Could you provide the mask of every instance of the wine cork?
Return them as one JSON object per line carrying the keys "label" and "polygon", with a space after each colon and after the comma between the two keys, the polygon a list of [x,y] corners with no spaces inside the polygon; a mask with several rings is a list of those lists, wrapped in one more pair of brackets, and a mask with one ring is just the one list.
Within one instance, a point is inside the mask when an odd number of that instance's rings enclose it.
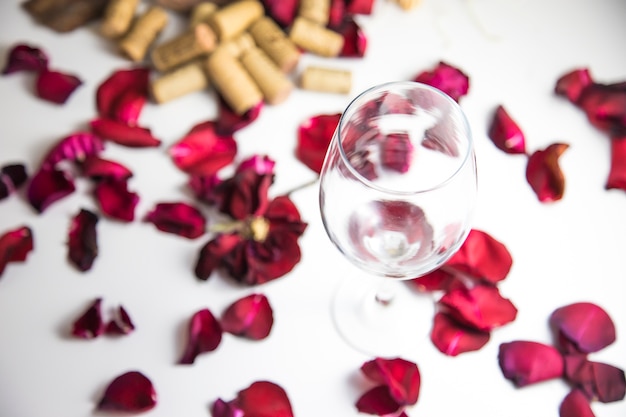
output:
{"label": "wine cork", "polygon": [[323,26],[327,25],[329,21],[330,7],[330,0],[300,0],[298,15],[311,21]]}
{"label": "wine cork", "polygon": [[334,31],[319,25],[311,21],[301,17],[297,17],[294,21],[289,34],[290,38],[295,44],[303,49],[315,54],[325,57],[337,57],[343,48],[344,39],[342,35]]}
{"label": "wine cork", "polygon": [[154,100],[158,103],[164,103],[194,92],[203,90],[209,87],[209,81],[205,70],[203,61],[198,60],[194,60],[153,80],[151,84],[151,94]]}
{"label": "wine cork", "polygon": [[100,33],[107,38],[117,38],[125,34],[131,26],[139,1],[140,0],[110,0],[105,9],[103,18],[100,27]]}
{"label": "wine cork", "polygon": [[246,51],[256,45],[252,37],[247,31],[237,37],[226,41],[220,44],[220,49],[226,50],[234,57],[238,58]]}
{"label": "wine cork", "polygon": [[248,30],[255,42],[275,63],[283,72],[290,73],[297,65],[301,56],[301,52],[293,42],[279,26],[275,21],[268,17],[263,17],[255,22]]}
{"label": "wine cork", "polygon": [[417,6],[420,2],[420,0],[392,0],[396,3],[403,9],[408,11],[412,9]]}
{"label": "wine cork", "polygon": [[263,95],[255,82],[238,59],[232,55],[228,50],[219,47],[212,53],[211,53],[206,61],[206,68],[210,81],[235,113],[240,116],[263,100]]}
{"label": "wine cork", "polygon": [[210,27],[204,23],[200,23],[186,32],[154,48],[151,54],[151,59],[155,68],[160,71],[166,71],[196,58],[206,55],[210,52],[215,49],[217,41],[214,33]]}
{"label": "wine cork", "polygon": [[257,0],[240,0],[229,4],[221,8],[209,16],[209,22],[216,33],[220,41],[222,41],[233,38],[245,31],[256,20],[264,16],[265,12],[263,5]]}
{"label": "wine cork", "polygon": [[137,62],[143,60],[148,49],[168,22],[167,12],[162,8],[158,6],[152,6],[147,11],[137,18],[130,30],[122,39],[119,44],[122,51],[132,60]]}
{"label": "wine cork", "polygon": [[346,94],[350,92],[352,85],[352,75],[350,71],[313,66],[308,66],[303,72],[300,79],[300,85],[301,89],[323,92]]}
{"label": "wine cork", "polygon": [[241,62],[245,68],[254,80],[261,91],[266,102],[270,104],[278,104],[284,101],[289,95],[293,89],[293,84],[268,56],[262,50],[257,47],[251,47],[242,54]]}
{"label": "wine cork", "polygon": [[194,27],[197,23],[208,23],[210,17],[219,7],[214,3],[208,2],[204,2],[198,4],[192,8],[190,15],[190,27]]}

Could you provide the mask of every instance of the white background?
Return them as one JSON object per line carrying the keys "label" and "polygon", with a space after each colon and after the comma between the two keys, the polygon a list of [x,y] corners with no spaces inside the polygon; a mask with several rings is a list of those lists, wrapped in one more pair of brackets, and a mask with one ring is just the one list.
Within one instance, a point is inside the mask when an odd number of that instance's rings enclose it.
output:
{"label": "white background", "polygon": [[[296,90],[282,105],[266,106],[257,122],[236,134],[240,159],[256,153],[267,154],[277,161],[275,183],[270,190],[275,196],[316,176],[294,157],[297,126],[312,115],[341,112],[355,94],[379,82],[408,79],[444,60],[470,76],[470,93],[460,100],[473,129],[477,153],[480,191],[475,225],[508,246],[515,264],[500,289],[520,309],[516,321],[494,332],[485,348],[453,358],[440,354],[424,334],[422,347],[406,358],[418,363],[423,378],[419,402],[407,412],[412,416],[480,415],[497,417],[558,416],[558,405],[569,390],[560,379],[517,390],[503,377],[496,362],[499,343],[522,339],[550,343],[547,320],[553,309],[577,301],[593,301],[607,310],[617,325],[618,341],[592,358],[626,368],[626,284],[626,193],[604,188],[609,166],[609,143],[604,134],[592,128],[581,111],[552,92],[557,78],[573,68],[588,67],[597,82],[626,81],[626,3],[622,0],[506,0],[427,0],[408,13],[388,1],[376,0],[372,15],[358,19],[370,40],[366,56],[361,59],[324,59],[305,55],[298,70],[314,62],[353,70],[354,84],[350,95],[334,95]],[[82,207],[97,210],[86,183],[78,182],[78,191],[37,216],[22,197],[14,195],[0,202],[0,232],[28,224],[34,231],[35,249],[24,264],[9,264],[0,280],[0,417],[93,416],[94,408],[108,382],[126,370],[139,369],[153,381],[159,396],[157,408],[145,415],[206,417],[211,403],[218,397],[229,400],[255,380],[272,380],[286,389],[297,417],[357,416],[354,403],[365,387],[358,369],[369,357],[350,349],[336,334],[329,316],[330,297],[339,280],[353,271],[326,237],[318,211],[316,186],[292,195],[308,227],[301,239],[303,259],[289,275],[258,288],[241,288],[217,273],[204,283],[195,279],[192,272],[197,253],[208,237],[192,241],[160,232],[139,220],[158,202],[186,200],[185,175],[176,169],[165,151],[196,123],[215,117],[215,95],[210,89],[163,105],[147,104],[140,121],[164,142],[158,149],[127,149],[110,144],[104,154],[129,166],[135,172],[129,187],[141,195],[136,221],[126,225],[103,217],[98,225],[99,255],[91,271],[82,274],[68,264],[66,242],[69,219]],[[0,66],[12,46],[20,41],[39,46],[49,54],[51,67],[76,74],[85,82],[63,107],[35,98],[32,75],[22,73],[0,78],[0,165],[23,161],[32,173],[47,149],[60,138],[83,128],[95,115],[95,89],[112,71],[130,66],[111,43],[97,34],[97,24],[62,36],[35,24],[15,0],[0,2]],[[197,309],[208,308],[217,315],[232,301],[254,291],[266,294],[274,308],[275,324],[269,339],[252,343],[226,334],[217,351],[200,356],[192,366],[176,365],[183,350],[188,319]],[[540,204],[524,178],[526,158],[503,154],[485,136],[492,110],[502,103],[525,131],[529,152],[558,141],[571,144],[560,160],[567,181],[564,199],[552,204]],[[104,311],[123,303],[137,326],[136,332],[120,339],[73,340],[67,336],[71,323],[95,297],[103,297]],[[592,404],[597,417],[626,416],[626,401],[610,404]],[[160,40],[177,35],[184,23],[174,16]],[[429,323],[432,317],[414,317],[414,322]]]}

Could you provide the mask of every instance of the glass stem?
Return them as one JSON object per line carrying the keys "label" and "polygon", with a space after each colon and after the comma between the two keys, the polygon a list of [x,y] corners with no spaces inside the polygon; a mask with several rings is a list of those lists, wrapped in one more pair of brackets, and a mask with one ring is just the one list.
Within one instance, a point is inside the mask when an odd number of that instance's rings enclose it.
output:
{"label": "glass stem", "polygon": [[376,291],[375,298],[378,303],[384,306],[391,304],[394,299],[396,294],[395,287],[395,282],[388,278],[382,278],[380,282]]}

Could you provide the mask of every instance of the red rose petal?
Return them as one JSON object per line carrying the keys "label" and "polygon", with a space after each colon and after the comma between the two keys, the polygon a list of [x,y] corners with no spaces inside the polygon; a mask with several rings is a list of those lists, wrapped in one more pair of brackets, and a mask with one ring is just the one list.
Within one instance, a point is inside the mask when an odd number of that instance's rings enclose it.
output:
{"label": "red rose petal", "polygon": [[364,56],[367,48],[367,38],[365,33],[355,20],[352,17],[348,16],[338,25],[331,28],[343,36],[344,40],[343,47],[339,54],[340,57],[360,58]]}
{"label": "red rose petal", "polygon": [[27,195],[30,204],[37,212],[41,213],[49,207],[53,203],[67,196],[75,191],[75,186],[73,180],[67,172],[55,169],[41,169],[32,177],[28,186]]}
{"label": "red rose petal", "polygon": [[100,118],[92,120],[90,124],[92,131],[97,135],[103,138],[111,141],[123,146],[135,148],[154,147],[160,146],[161,141],[153,136],[150,129],[138,126],[130,125],[111,119]]}
{"label": "red rose petal", "polygon": [[107,387],[102,398],[98,404],[97,409],[104,411],[129,412],[131,413],[144,412],[153,409],[157,403],[157,394],[153,385],[149,378],[137,371],[129,371],[115,378]]}
{"label": "red rose petal", "polygon": [[540,201],[544,203],[552,202],[560,200],[563,196],[565,189],[565,179],[558,162],[559,158],[569,145],[562,143],[556,143],[549,146],[544,150],[540,150],[533,153],[529,158],[526,170],[526,179]]}
{"label": "red rose petal", "polygon": [[21,71],[38,72],[47,70],[49,60],[45,52],[41,49],[37,47],[25,44],[17,44],[11,48],[6,64],[2,72],[3,75]]}
{"label": "red rose petal", "polygon": [[509,154],[526,154],[525,136],[521,129],[515,121],[508,113],[502,105],[498,105],[492,117],[491,123],[488,132],[488,136],[497,148]]}
{"label": "red rose petal", "polygon": [[254,155],[240,162],[236,169],[236,174],[245,170],[251,169],[259,175],[273,174],[276,162],[266,155]]}
{"label": "red rose petal", "polygon": [[578,388],[590,399],[595,399],[605,403],[613,402],[622,400],[626,395],[626,384],[625,375],[623,370],[614,366],[604,363],[589,361],[584,354],[571,354],[565,356],[565,373],[567,378],[574,386]]}
{"label": "red rose petal", "polygon": [[271,17],[280,25],[284,27],[290,26],[294,20],[298,10],[299,0],[262,0],[267,14]]}
{"label": "red rose petal", "polygon": [[556,309],[552,314],[549,319],[550,326],[557,334],[561,334],[581,352],[586,353],[596,352],[613,343],[616,339],[616,331],[614,323],[608,314],[600,307],[592,303],[586,302],[575,303]]}
{"label": "red rose petal", "polygon": [[247,388],[239,392],[236,399],[237,406],[242,410],[245,417],[293,417],[293,413],[290,401],[284,389],[275,383],[267,381],[258,381],[253,383]]}
{"label": "red rose petal", "polygon": [[90,132],[81,132],[73,133],[63,138],[50,149],[44,158],[41,166],[45,169],[54,168],[59,163],[63,161],[82,162],[86,159],[93,156],[98,156],[104,150],[105,146],[103,140],[99,137]]}
{"label": "red rose petal", "polygon": [[9,164],[4,166],[0,170],[0,200],[6,198],[24,184],[28,180],[28,175],[25,166],[22,164]]}
{"label": "red rose petal", "polygon": [[584,110],[590,123],[597,128],[607,133],[612,136],[622,136],[626,135],[626,82],[614,84],[604,84],[594,83],[583,89],[577,102],[578,106]]}
{"label": "red rose petal", "polygon": [[75,90],[84,83],[76,76],[57,71],[46,70],[39,73],[36,82],[36,90],[38,97],[59,104],[64,104]]}
{"label": "red rose petal", "polygon": [[[149,68],[143,68],[139,67],[125,70],[118,70],[114,72],[103,82],[98,87],[96,94],[96,104],[99,115],[103,118],[108,118],[122,122],[126,124],[134,124],[132,115],[128,114],[128,103],[133,101],[132,97],[148,97],[149,93],[149,86],[150,72]],[[134,103],[135,111],[137,111],[136,107],[138,103]],[[123,108],[126,107],[126,114]],[[138,114],[133,116],[137,118]]]}
{"label": "red rose petal", "polygon": [[596,417],[592,410],[588,399],[579,389],[573,389],[562,401],[559,407],[559,417]]}
{"label": "red rose petal", "polygon": [[357,400],[356,405],[357,410],[361,413],[371,414],[381,416],[395,415],[398,412],[404,407],[394,399],[390,393],[389,387],[382,385],[373,388],[367,391]]}
{"label": "red rose petal", "polygon": [[273,172],[268,173],[258,172],[254,169],[243,169],[237,171],[234,176],[221,182],[214,190],[214,195],[217,201],[218,208],[221,212],[230,215],[233,219],[243,220],[252,215],[256,216],[260,216],[264,213],[268,206],[268,189],[272,185],[274,176]]}
{"label": "red rose petal", "polygon": [[374,0],[346,0],[346,11],[350,14],[357,14],[370,15],[372,11],[373,7]]}
{"label": "red rose petal", "polygon": [[229,402],[226,402],[219,398],[215,401],[214,401],[211,407],[211,417],[244,417],[243,411],[236,406],[233,401]]}
{"label": "red rose petal", "polygon": [[215,122],[204,122],[193,127],[188,134],[172,146],[168,151],[175,165],[183,171],[191,175],[200,176],[210,176],[216,173],[220,169],[232,163],[237,152],[237,144],[232,136],[221,136],[216,133],[215,128]]}
{"label": "red rose petal", "polygon": [[223,259],[226,255],[234,253],[234,249],[241,245],[242,239],[237,235],[231,235],[223,234],[217,236],[212,240],[206,243],[200,250],[194,271],[196,278],[203,280],[207,280],[215,269],[216,269],[220,266]]}
{"label": "red rose petal", "polygon": [[215,133],[219,136],[230,136],[239,130],[249,125],[258,118],[264,106],[264,101],[261,101],[243,114],[241,115],[234,112],[221,96],[219,96],[219,101],[218,116],[214,124]]}
{"label": "red rose petal", "polygon": [[221,325],[224,331],[236,335],[245,337],[254,340],[260,340],[266,338],[270,333],[273,323],[273,311],[266,296],[262,294],[252,294],[236,301],[227,307],[223,313],[220,320]]}
{"label": "red rose petal", "polygon": [[439,312],[434,315],[433,326],[430,336],[431,340],[438,350],[448,356],[456,356],[462,353],[479,350],[490,340],[490,333],[472,328],[459,323],[449,315],[444,313]]}
{"label": "red rose petal", "polygon": [[157,229],[167,233],[170,233],[190,239],[194,239],[204,235],[206,228],[206,219],[200,210],[195,207],[183,202],[175,202],[171,203],[159,203],[146,215],[145,220],[155,225]]}
{"label": "red rose petal", "polygon": [[569,101],[575,104],[578,102],[582,92],[585,88],[593,83],[593,81],[589,71],[587,68],[579,68],[581,69],[576,69],[561,76],[557,81],[555,87],[555,94],[567,97]]}
{"label": "red rose petal", "polygon": [[421,380],[419,369],[415,363],[401,358],[393,358],[389,359],[383,358],[376,358],[361,365],[361,371],[370,379],[375,382],[383,384],[389,389],[389,393],[394,400],[399,404],[404,405],[412,405],[417,402],[419,395]]}
{"label": "red rose petal", "polygon": [[96,226],[99,219],[95,213],[85,209],[81,209],[78,214],[72,218],[68,238],[68,257],[71,263],[75,265],[80,271],[86,271],[91,269],[94,261],[98,254],[98,250]]}
{"label": "red rose petal", "polygon": [[413,81],[423,83],[434,87],[449,95],[452,99],[458,102],[460,98],[466,95],[469,89],[469,77],[459,69],[451,65],[444,62],[439,62],[431,71],[424,71],[415,76]]}
{"label": "red rose petal", "polygon": [[109,179],[119,181],[123,181],[127,180],[133,176],[132,171],[125,166],[117,162],[109,160],[96,156],[89,156],[81,163],[82,174],[93,179],[98,180]]}
{"label": "red rose petal", "polygon": [[105,329],[105,333],[113,335],[126,335],[134,331],[135,327],[128,313],[123,306],[119,306],[117,313],[113,319],[108,322]]}
{"label": "red rose petal", "polygon": [[104,214],[112,218],[127,222],[133,221],[135,209],[139,201],[139,196],[135,193],[128,190],[127,181],[119,181],[110,179],[106,179],[97,183],[94,193],[101,209]]}
{"label": "red rose petal", "polygon": [[0,278],[9,262],[22,262],[26,260],[27,256],[33,249],[33,235],[31,229],[26,226],[21,226],[21,227],[8,231],[0,235]]}
{"label": "red rose petal", "polygon": [[198,176],[191,176],[189,180],[188,185],[195,197],[201,201],[213,205],[217,203],[217,198],[215,194],[216,187],[223,181],[215,174],[211,175],[205,176],[202,175]]}
{"label": "red rose petal", "polygon": [[147,102],[148,98],[145,92],[142,92],[132,89],[122,93],[116,101],[116,105],[111,119],[121,123],[133,126],[137,124],[145,103]]}
{"label": "red rose petal", "polygon": [[187,344],[184,352],[179,362],[181,364],[193,364],[198,355],[215,350],[220,344],[222,337],[222,329],[219,322],[208,309],[202,309],[195,313],[192,317],[189,324],[189,331]]}
{"label": "red rose petal", "polygon": [[385,135],[381,142],[380,149],[381,164],[388,169],[402,173],[406,173],[410,167],[410,162],[413,156],[413,146],[407,133],[394,133],[392,134]]}
{"label": "red rose petal", "polygon": [[321,170],[326,153],[328,147],[339,122],[341,114],[325,114],[312,117],[299,125],[298,130],[298,141],[296,151],[296,157],[309,168],[319,174]]}
{"label": "red rose petal", "polygon": [[511,380],[516,386],[521,387],[543,381],[563,376],[564,366],[563,358],[557,349],[549,345],[531,341],[514,341],[501,344],[499,348],[498,360],[500,368],[505,378]]}
{"label": "red rose petal", "polygon": [[420,291],[432,292],[435,291],[442,291],[446,292],[456,288],[464,287],[463,281],[458,278],[453,272],[447,271],[442,267],[420,277],[412,279],[407,281],[408,284],[416,288]]}
{"label": "red rose petal", "polygon": [[328,26],[332,28],[333,27],[339,26],[343,20],[349,16],[346,13],[346,4],[345,0],[331,0],[330,3],[329,19]]}
{"label": "red rose petal", "polygon": [[606,189],[620,189],[626,191],[626,134],[622,137],[617,137],[611,138],[611,150],[610,171],[605,186]]}
{"label": "red rose petal", "polygon": [[92,339],[97,337],[103,333],[105,329],[102,317],[101,306],[102,302],[102,298],[97,298],[84,312],[79,318],[74,321],[71,332],[74,337],[85,339]]}
{"label": "red rose petal", "polygon": [[478,330],[488,331],[512,322],[516,318],[517,310],[510,300],[502,297],[499,291],[496,287],[481,285],[477,285],[470,289],[463,288],[455,289],[443,295],[439,301],[439,304],[445,307],[450,316],[462,323]]}

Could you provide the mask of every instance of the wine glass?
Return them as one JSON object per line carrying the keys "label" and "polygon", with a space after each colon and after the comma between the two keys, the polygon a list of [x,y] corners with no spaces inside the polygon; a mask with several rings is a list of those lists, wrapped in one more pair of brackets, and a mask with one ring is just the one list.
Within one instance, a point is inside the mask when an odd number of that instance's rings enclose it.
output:
{"label": "wine glass", "polygon": [[477,190],[476,164],[470,128],[464,113],[456,102],[440,90],[422,83],[399,81],[375,86],[358,95],[343,112],[328,149],[320,175],[319,201],[323,224],[330,239],[345,257],[360,269],[343,280],[333,298],[332,311],[334,322],[341,336],[351,345],[364,353],[381,357],[389,357],[415,353],[426,337],[434,312],[434,299],[426,294],[420,294],[401,281],[418,277],[437,269],[457,251],[469,232]]}

